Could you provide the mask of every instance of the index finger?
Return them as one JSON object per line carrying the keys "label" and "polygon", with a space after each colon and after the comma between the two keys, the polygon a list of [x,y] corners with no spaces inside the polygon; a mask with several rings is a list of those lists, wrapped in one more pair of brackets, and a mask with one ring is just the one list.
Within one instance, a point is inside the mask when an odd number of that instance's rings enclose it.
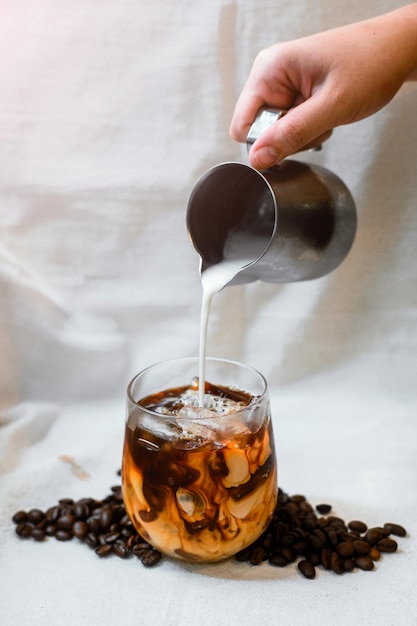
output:
{"label": "index finger", "polygon": [[265,100],[254,92],[244,89],[239,98],[236,104],[230,125],[229,132],[232,138],[240,142],[245,142],[250,128],[260,108],[266,105]]}

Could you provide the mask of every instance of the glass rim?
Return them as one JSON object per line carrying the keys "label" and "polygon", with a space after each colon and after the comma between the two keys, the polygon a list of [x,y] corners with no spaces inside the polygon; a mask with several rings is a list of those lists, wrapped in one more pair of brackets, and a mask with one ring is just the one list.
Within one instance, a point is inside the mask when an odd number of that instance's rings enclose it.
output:
{"label": "glass rim", "polygon": [[[159,419],[164,418],[168,420],[176,419],[176,415],[166,415],[152,410],[145,407],[133,398],[132,391],[132,387],[139,377],[156,368],[163,365],[172,364],[189,361],[190,362],[194,361],[198,364],[199,360],[199,356],[190,356],[188,357],[178,357],[156,362],[148,366],[140,371],[132,378],[127,387],[127,395],[128,401],[132,403],[135,407],[148,414],[153,416],[157,416]],[[227,414],[218,414],[215,416],[210,416],[210,419],[214,419],[229,416],[234,416],[250,409],[256,404],[263,400],[268,390],[268,386],[266,378],[255,368],[238,361],[228,359],[219,357],[206,357],[206,362],[215,362],[230,365],[237,366],[246,370],[256,375],[261,381],[263,385],[263,389],[261,393],[255,396],[247,390],[253,397],[249,404]],[[194,421],[208,419],[206,417],[196,418],[187,418]],[[156,389],[155,393],[159,392]]]}

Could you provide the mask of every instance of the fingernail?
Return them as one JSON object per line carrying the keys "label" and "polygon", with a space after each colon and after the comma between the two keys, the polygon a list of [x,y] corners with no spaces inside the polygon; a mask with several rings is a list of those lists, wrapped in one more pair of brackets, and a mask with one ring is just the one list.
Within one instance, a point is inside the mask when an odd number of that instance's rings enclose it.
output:
{"label": "fingernail", "polygon": [[256,163],[260,168],[264,169],[273,166],[277,161],[277,154],[274,148],[270,146],[265,146],[256,151],[256,152],[253,156]]}

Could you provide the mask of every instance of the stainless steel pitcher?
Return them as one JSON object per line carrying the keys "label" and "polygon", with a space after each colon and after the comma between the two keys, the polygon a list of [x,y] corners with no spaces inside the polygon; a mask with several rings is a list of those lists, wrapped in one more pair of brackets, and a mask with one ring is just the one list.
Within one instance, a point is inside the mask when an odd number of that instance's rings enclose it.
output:
{"label": "stainless steel pitcher", "polygon": [[[277,165],[261,172],[247,165],[236,162],[222,163],[212,168],[199,179],[190,196],[187,211],[187,225],[191,242],[201,257],[200,272],[224,260],[242,260],[242,265],[228,285],[247,283],[259,279],[267,282],[284,283],[317,278],[326,275],[340,264],[349,252],[355,236],[357,221],[355,203],[346,185],[333,173],[323,167],[287,159]],[[247,142],[248,148],[268,125],[280,117],[281,112],[262,110],[249,131]]]}

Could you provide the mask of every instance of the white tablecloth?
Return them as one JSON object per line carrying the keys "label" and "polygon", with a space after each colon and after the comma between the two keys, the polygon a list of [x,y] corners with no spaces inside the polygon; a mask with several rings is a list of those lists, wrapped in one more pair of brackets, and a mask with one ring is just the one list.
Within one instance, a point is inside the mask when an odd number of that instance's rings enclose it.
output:
{"label": "white tablecloth", "polygon": [[[357,571],[340,577],[320,569],[314,581],[303,579],[294,565],[283,569],[229,561],[214,565],[187,565],[164,559],[153,569],[145,569],[138,560],[100,559],[80,543],[22,541],[15,535],[11,517],[17,509],[46,508],[62,497],[104,496],[119,480],[127,382],[139,369],[162,359],[197,354],[201,290],[198,274],[198,259],[187,238],[184,209],[196,179],[211,166],[226,160],[245,161],[245,151],[228,138],[228,127],[235,102],[257,51],[268,44],[367,17],[404,3],[386,0],[346,7],[343,2],[218,0],[209,3],[100,1],[0,0],[0,499],[0,611],[2,624],[168,624],[317,624],[416,625],[415,585],[417,492],[416,429],[417,372],[416,277],[417,195],[415,184],[417,143],[416,85],[406,85],[390,105],[371,119],[336,130],[321,152],[297,157],[324,165],[338,174],[351,189],[358,207],[359,229],[352,251],[339,269],[320,280],[290,285],[254,284],[226,289],[214,299],[209,331],[209,354],[251,363],[263,372],[270,385],[281,487],[291,494],[304,493],[312,503],[330,502],[336,515],[377,525],[392,521],[404,524],[410,536],[399,540],[399,552],[384,557],[372,572]],[[90,477],[89,482],[78,479],[61,455],[69,455]]]}

